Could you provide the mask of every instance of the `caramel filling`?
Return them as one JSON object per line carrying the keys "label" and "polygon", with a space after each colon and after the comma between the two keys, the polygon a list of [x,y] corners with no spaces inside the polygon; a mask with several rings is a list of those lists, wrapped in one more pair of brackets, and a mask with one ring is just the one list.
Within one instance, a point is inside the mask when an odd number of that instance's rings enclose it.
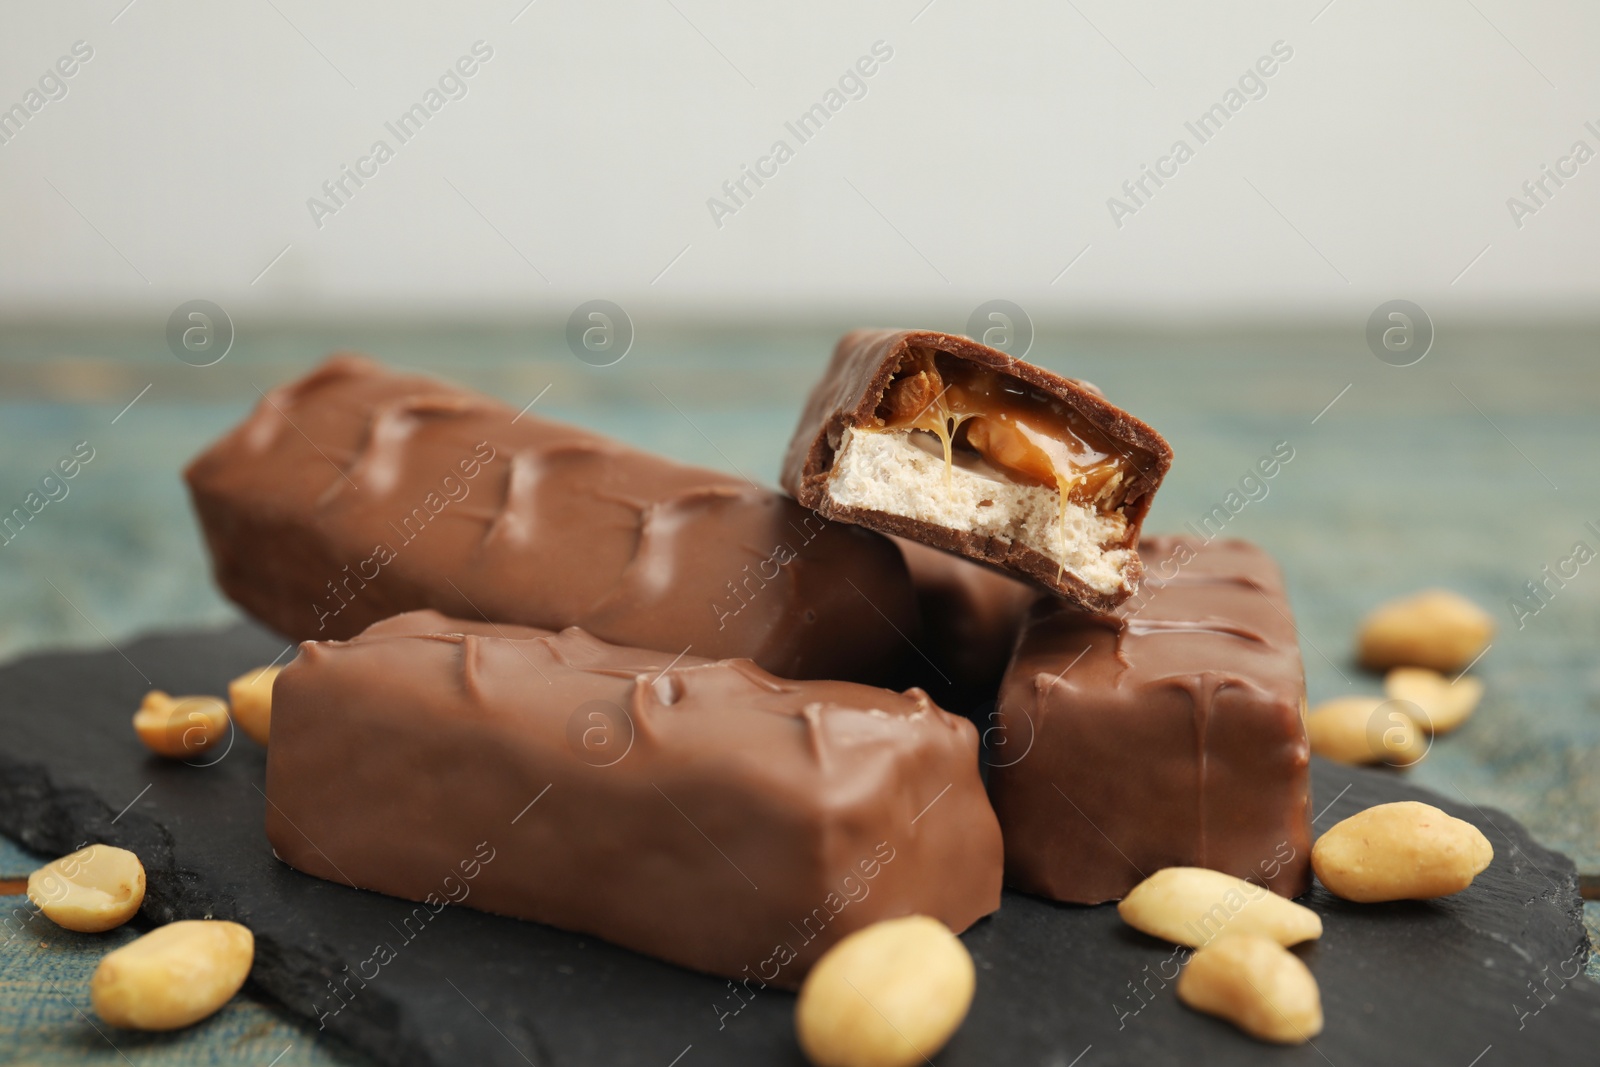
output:
{"label": "caramel filling", "polygon": [[947,485],[956,453],[976,454],[998,472],[1018,483],[1056,487],[1063,528],[1068,503],[1108,513],[1119,507],[1131,460],[1104,432],[1056,398],[994,370],[930,350],[913,350],[888,386],[876,414],[885,430],[920,430],[935,434],[943,447]]}

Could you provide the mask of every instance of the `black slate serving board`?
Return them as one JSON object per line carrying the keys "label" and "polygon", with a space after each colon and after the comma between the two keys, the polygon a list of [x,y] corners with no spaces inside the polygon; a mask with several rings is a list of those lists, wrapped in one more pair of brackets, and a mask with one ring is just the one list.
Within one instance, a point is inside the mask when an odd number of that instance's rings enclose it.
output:
{"label": "black slate serving board", "polygon": [[[106,652],[41,654],[0,669],[0,831],[50,855],[99,840],[136,850],[148,870],[143,922],[210,916],[244,922],[257,934],[254,986],[385,1063],[674,1067],[803,1063],[792,1038],[792,995],[772,990],[740,1000],[721,979],[694,974],[585,937],[453,906],[406,926],[415,905],[303,876],[275,860],[263,833],[265,751],[239,735],[225,754],[207,753],[202,768],[149,756],[128,721],[146,689],[221,694],[228,679],[279,654],[282,641],[253,626],[157,635]],[[1319,832],[1370,804],[1420,798],[1481,826],[1496,848],[1495,861],[1467,892],[1436,902],[1364,906],[1339,901],[1318,888],[1304,900],[1325,919],[1324,939],[1298,950],[1320,982],[1327,1025],[1312,1046],[1284,1048],[1259,1044],[1178,1004],[1173,949],[1123,926],[1112,908],[1063,906],[1008,892],[1001,911],[963,935],[979,967],[978,993],[969,1020],[936,1063],[1094,1067],[1111,1064],[1443,1065],[1447,1067],[1600,1063],[1600,989],[1580,976],[1587,950],[1574,866],[1564,857],[1540,847],[1508,816],[1412,788],[1396,776],[1317,762],[1313,766]],[[330,981],[346,982],[343,1001],[330,992]]]}

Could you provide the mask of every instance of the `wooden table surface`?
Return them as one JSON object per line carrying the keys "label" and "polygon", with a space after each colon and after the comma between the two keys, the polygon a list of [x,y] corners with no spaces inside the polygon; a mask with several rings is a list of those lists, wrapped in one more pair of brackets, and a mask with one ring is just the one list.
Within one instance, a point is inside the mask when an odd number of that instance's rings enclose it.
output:
{"label": "wooden table surface", "polygon": [[[1441,324],[1432,352],[1412,367],[1387,366],[1366,349],[1361,325],[1227,331],[1093,332],[1040,322],[1030,360],[1090,382],[1164,432],[1178,457],[1146,525],[1149,531],[1180,530],[1213,510],[1266,453],[1286,441],[1294,458],[1227,523],[1224,533],[1264,544],[1284,564],[1301,634],[1311,699],[1378,691],[1380,680],[1352,664],[1354,627],[1366,610],[1386,598],[1436,584],[1460,590],[1492,612],[1500,631],[1475,669],[1488,691],[1474,719],[1436,744],[1411,779],[1447,795],[1507,811],[1600,879],[1600,563],[1570,563],[1578,544],[1600,552],[1600,326],[1592,324]],[[462,381],[544,414],[582,424],[676,458],[772,481],[801,400],[840,331],[833,324],[708,327],[640,321],[632,351],[614,367],[591,368],[567,351],[561,323],[420,325],[379,323],[302,326],[241,322],[233,350],[216,366],[192,368],[169,353],[159,322],[116,327],[12,326],[0,330],[0,513],[10,512],[58,460],[86,441],[94,454],[80,474],[0,551],[0,658],[50,646],[105,647],[144,630],[228,622],[236,612],[215,590],[178,473],[185,461],[245,413],[263,389],[303,371],[325,352],[345,346]],[[70,936],[10,938],[0,947],[0,1047],[14,1043],[32,1063],[118,1063],[123,1053],[92,1031],[85,984],[104,941]],[[273,1009],[245,999],[189,1034],[141,1043],[137,1063],[268,1064],[357,1062]],[[0,881],[25,874],[33,860],[0,846]],[[1600,904],[1589,904],[1590,935],[1600,943]],[[1544,603],[1527,599],[1526,583],[1545,581]]]}

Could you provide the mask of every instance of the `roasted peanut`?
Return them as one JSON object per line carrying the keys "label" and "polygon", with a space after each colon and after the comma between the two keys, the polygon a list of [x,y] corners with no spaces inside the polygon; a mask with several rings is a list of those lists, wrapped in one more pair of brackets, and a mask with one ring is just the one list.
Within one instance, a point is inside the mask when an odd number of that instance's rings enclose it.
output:
{"label": "roasted peanut", "polygon": [[1251,934],[1232,934],[1218,938],[1195,952],[1179,978],[1175,989],[1180,1000],[1191,1008],[1227,1020],[1251,1036],[1265,1041],[1287,1044],[1305,1043],[1321,1031],[1324,1022],[1317,983],[1304,963],[1272,939]]}
{"label": "roasted peanut", "polygon": [[102,958],[90,981],[91,1000],[97,1015],[113,1026],[142,1030],[170,1030],[188,1026],[216,1012],[236,993],[248,976],[253,960],[254,942],[252,932],[238,923],[209,920],[185,920],[159,927]]}
{"label": "roasted peanut", "polygon": [[1422,709],[1426,714],[1420,724],[1433,735],[1446,733],[1461,725],[1475,710],[1483,694],[1483,683],[1477,678],[1462,676],[1452,682],[1432,669],[1407,667],[1392,669],[1385,677],[1385,691],[1390,698],[1408,702]]}
{"label": "roasted peanut", "polygon": [[143,901],[146,883],[144,870],[138,857],[130,851],[98,843],[62,857],[33,872],[28,878],[27,891],[29,899],[48,918],[65,929],[87,933],[101,932],[122,925],[137,913]]}
{"label": "roasted peanut", "polygon": [[231,681],[228,687],[230,710],[234,723],[256,743],[266,747],[269,742],[271,706],[273,682],[283,668],[276,666],[252,670]]}
{"label": "roasted peanut", "polygon": [[1221,872],[1196,867],[1170,867],[1159,870],[1134,887],[1116,907],[1123,920],[1140,931],[1177,944],[1198,948],[1224,933],[1251,933],[1268,937],[1281,944],[1290,945],[1322,936],[1322,922],[1318,914],[1269,890]]}
{"label": "roasted peanut", "polygon": [[796,1005],[796,1032],[803,1051],[816,1067],[910,1067],[932,1057],[945,1045],[967,1015],[975,988],[975,967],[965,947],[940,921],[924,916],[910,916],[874,924],[848,935],[829,949],[806,977]]}
{"label": "roasted peanut", "polygon": [[1331,700],[1317,706],[1306,717],[1306,730],[1312,751],[1335,762],[1358,765],[1381,763],[1399,767],[1408,767],[1422,760],[1429,748],[1425,732],[1416,720],[1420,713],[1416,706],[1404,701],[1385,699],[1381,697],[1351,696]]}
{"label": "roasted peanut", "polygon": [[133,718],[133,725],[142,742],[155,753],[169,758],[184,759],[200,754],[226,736],[229,718],[227,705],[219,698],[208,696],[172,697],[162,691],[151,691],[144,698]]}
{"label": "roasted peanut", "polygon": [[1312,849],[1312,866],[1318,878],[1332,894],[1357,902],[1375,902],[1408,899],[1429,899],[1462,891],[1493,861],[1493,848],[1486,836],[1473,825],[1420,802],[1408,801],[1378,805],[1345,819],[1324,833]]}
{"label": "roasted peanut", "polygon": [[1363,666],[1376,671],[1398,666],[1420,666],[1452,674],[1466,667],[1485,649],[1495,630],[1489,614],[1468,599],[1448,590],[1432,589],[1380,605],[1363,621],[1359,634],[1359,657]]}

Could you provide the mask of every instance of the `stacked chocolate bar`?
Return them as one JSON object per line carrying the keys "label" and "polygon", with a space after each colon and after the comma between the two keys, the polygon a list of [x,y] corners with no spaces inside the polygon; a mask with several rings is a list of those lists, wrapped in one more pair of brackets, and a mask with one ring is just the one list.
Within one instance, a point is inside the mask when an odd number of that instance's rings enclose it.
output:
{"label": "stacked chocolate bar", "polygon": [[1249,543],[1166,537],[1145,540],[1139,548],[1150,569],[1139,592],[1106,616],[1089,615],[1057,601],[1040,600],[1029,615],[998,696],[995,730],[1006,742],[990,765],[989,791],[1005,834],[1008,883],[1059,900],[1089,904],[1117,900],[1155,870],[1170,866],[1208,867],[1255,882],[1292,898],[1308,890],[1310,881],[1309,747],[1304,726],[1304,674],[1281,576],[1269,556]]}
{"label": "stacked chocolate bar", "polygon": [[[862,925],[906,914],[931,914],[958,931],[999,907],[1001,882],[1069,902],[1112,900],[1162,865],[1210,865],[1292,895],[1305,889],[1309,832],[1302,673],[1281,580],[1266,554],[1245,544],[1139,538],[1143,521],[1172,457],[1162,437],[1095,390],[960,337],[923,331],[859,331],[846,336],[807,404],[782,469],[790,497],[717,472],[684,466],[440,383],[345,354],[266,396],[247,420],[195,460],[186,473],[222,588],[251,613],[305,644],[275,682],[267,780],[269,837],[284,862],[317,876],[438,906],[452,901],[593,934],[682,965],[761,984],[795,985],[825,948]],[[978,729],[959,712],[984,708],[999,695],[987,732],[991,768],[987,791],[980,775]],[[471,891],[458,899],[443,886],[471,864]]]}

